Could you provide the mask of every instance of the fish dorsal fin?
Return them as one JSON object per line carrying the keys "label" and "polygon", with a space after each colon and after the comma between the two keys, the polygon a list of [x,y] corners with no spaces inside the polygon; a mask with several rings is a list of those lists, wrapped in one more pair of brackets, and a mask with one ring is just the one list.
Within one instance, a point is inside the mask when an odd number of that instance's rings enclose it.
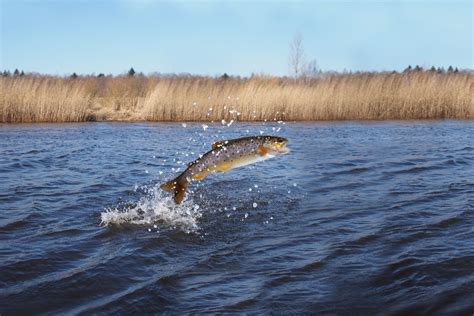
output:
{"label": "fish dorsal fin", "polygon": [[213,150],[218,148],[224,145],[225,144],[229,143],[228,142],[227,140],[219,140],[221,141],[217,141],[212,144],[212,148]]}

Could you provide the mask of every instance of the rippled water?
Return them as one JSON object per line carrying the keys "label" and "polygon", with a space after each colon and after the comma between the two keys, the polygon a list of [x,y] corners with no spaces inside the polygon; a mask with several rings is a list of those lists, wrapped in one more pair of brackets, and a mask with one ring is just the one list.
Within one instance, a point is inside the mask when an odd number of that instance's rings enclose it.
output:
{"label": "rippled water", "polygon": [[[301,312],[347,314],[388,313],[474,313],[474,123],[467,121],[434,121],[430,122],[373,122],[258,124],[211,125],[205,131],[201,124],[119,123],[0,125],[0,314],[5,315],[27,313],[48,313],[215,312]],[[176,170],[206,151],[214,140],[256,134],[261,132],[287,137],[292,153],[262,163],[209,177],[198,186],[194,183],[184,204],[177,207],[157,185],[176,174]]]}

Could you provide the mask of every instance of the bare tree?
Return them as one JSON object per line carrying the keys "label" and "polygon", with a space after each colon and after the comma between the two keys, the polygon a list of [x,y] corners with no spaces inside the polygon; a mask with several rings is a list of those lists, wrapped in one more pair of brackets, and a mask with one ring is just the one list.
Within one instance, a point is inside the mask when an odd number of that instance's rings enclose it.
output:
{"label": "bare tree", "polygon": [[311,78],[311,79],[318,78],[321,73],[321,70],[320,70],[316,59],[312,59],[311,61],[306,64],[304,69],[303,70],[302,74],[304,77]]}
{"label": "bare tree", "polygon": [[291,75],[293,75],[295,79],[299,77],[303,74],[303,70],[305,67],[305,58],[303,44],[303,39],[301,33],[297,33],[294,37],[290,44],[289,66]]}

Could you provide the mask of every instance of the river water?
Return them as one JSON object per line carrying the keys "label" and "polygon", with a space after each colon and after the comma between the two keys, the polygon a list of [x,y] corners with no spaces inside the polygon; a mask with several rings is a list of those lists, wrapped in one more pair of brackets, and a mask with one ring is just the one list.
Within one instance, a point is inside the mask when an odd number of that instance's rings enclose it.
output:
{"label": "river water", "polygon": [[[152,312],[185,313],[223,312],[268,313],[393,314],[474,314],[474,128],[472,121],[293,123],[236,123],[232,125],[187,123],[107,123],[0,125],[0,311],[2,315],[68,313],[72,314]],[[183,204],[177,207],[159,185],[177,174],[185,164],[208,150],[213,141],[263,133],[286,137],[292,150],[289,154],[225,173],[212,175],[200,183],[193,183]]]}

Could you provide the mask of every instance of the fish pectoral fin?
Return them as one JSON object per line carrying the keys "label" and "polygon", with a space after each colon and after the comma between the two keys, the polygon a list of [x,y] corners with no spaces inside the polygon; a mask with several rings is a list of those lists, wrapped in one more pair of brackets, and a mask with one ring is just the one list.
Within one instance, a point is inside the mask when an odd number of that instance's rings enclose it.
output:
{"label": "fish pectoral fin", "polygon": [[191,176],[192,180],[199,181],[205,178],[208,174],[208,172],[202,171],[198,173]]}
{"label": "fish pectoral fin", "polygon": [[268,151],[264,146],[260,144],[257,149],[257,153],[261,156],[265,156],[268,152]]}
{"label": "fish pectoral fin", "polygon": [[213,150],[218,148],[225,144],[227,142],[224,140],[219,140],[221,141],[217,141],[212,144],[212,148]]}
{"label": "fish pectoral fin", "polygon": [[219,164],[216,168],[216,171],[219,172],[226,172],[230,170],[232,166],[230,163],[223,163]]}

